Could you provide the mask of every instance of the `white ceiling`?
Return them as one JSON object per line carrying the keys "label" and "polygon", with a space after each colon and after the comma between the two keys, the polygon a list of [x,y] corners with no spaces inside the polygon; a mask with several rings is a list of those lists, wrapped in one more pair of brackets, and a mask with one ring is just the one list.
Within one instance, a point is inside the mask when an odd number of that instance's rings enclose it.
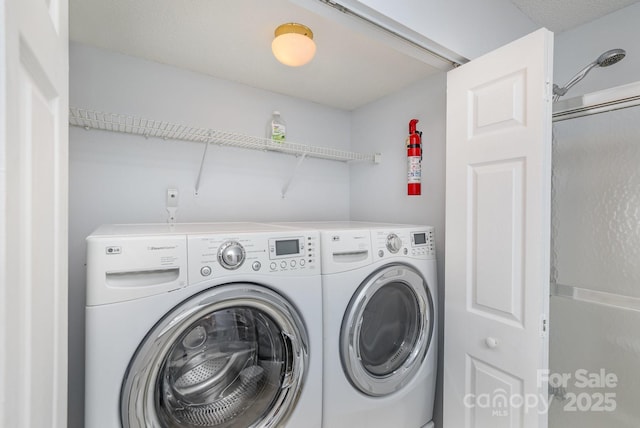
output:
{"label": "white ceiling", "polygon": [[[326,18],[285,0],[70,0],[70,38],[74,41],[127,54],[264,89],[313,101],[324,105],[351,110],[445,69],[442,64],[429,65],[416,56],[403,53],[383,41],[364,35],[361,28]],[[602,16],[640,0],[510,0],[537,24],[558,33]],[[313,29],[318,52],[312,62],[300,68],[291,68],[278,63],[271,54],[270,46],[275,28],[284,22],[301,22]]]}

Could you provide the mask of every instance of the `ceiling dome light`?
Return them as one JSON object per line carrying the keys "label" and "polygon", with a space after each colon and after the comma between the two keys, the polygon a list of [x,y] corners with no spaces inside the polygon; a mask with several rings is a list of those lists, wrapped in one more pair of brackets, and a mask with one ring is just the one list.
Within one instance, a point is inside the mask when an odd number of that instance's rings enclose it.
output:
{"label": "ceiling dome light", "polygon": [[304,65],[312,60],[316,51],[316,46],[313,40],[313,33],[309,28],[301,24],[293,23],[283,24],[276,28],[275,33],[275,38],[272,43],[272,50],[275,57],[282,63],[286,65],[295,67]]}

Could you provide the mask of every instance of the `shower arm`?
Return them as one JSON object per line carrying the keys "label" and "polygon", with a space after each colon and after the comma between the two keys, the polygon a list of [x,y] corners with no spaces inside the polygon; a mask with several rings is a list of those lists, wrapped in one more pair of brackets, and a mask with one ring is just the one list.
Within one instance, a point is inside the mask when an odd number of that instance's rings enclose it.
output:
{"label": "shower arm", "polygon": [[598,63],[594,61],[585,67],[574,76],[570,81],[566,83],[564,87],[560,88],[555,83],[553,86],[554,102],[558,100],[560,96],[564,96],[570,88],[576,84],[584,78],[588,73],[592,69],[598,65]]}
{"label": "shower arm", "polygon": [[606,67],[615,64],[625,57],[626,53],[623,49],[611,49],[602,54],[594,61],[585,67],[579,72],[562,88],[555,84],[553,86],[553,95],[554,93],[553,102],[558,101],[560,97],[565,95],[569,89],[584,78],[592,68],[597,67],[595,66]]}

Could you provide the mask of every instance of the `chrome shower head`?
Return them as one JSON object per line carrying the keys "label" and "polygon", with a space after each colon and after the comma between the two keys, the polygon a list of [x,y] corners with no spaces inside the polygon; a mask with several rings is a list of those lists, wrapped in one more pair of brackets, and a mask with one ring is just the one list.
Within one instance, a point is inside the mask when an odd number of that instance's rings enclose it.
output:
{"label": "chrome shower head", "polygon": [[620,61],[625,57],[626,53],[624,49],[613,49],[603,53],[594,61],[588,65],[575,75],[568,83],[561,87],[555,84],[553,86],[554,101],[557,101],[562,96],[566,94],[569,89],[580,81],[595,67],[607,67]]}
{"label": "chrome shower head", "polygon": [[622,49],[613,49],[608,51],[607,51],[602,54],[597,58],[596,62],[598,66],[602,67],[606,67],[615,64],[623,59],[626,55],[626,51]]}

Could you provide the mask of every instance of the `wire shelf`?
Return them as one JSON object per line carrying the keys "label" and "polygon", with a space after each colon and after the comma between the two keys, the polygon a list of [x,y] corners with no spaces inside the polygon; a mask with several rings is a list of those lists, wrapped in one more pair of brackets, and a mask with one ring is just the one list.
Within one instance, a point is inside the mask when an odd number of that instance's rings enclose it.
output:
{"label": "wire shelf", "polygon": [[288,142],[278,143],[270,139],[204,128],[199,128],[167,122],[127,115],[94,111],[78,108],[70,107],[69,116],[69,125],[78,127],[131,134],[148,137],[204,143],[266,151],[271,151],[346,162],[355,161],[368,161],[376,163],[380,163],[381,153],[365,154],[324,147]]}

